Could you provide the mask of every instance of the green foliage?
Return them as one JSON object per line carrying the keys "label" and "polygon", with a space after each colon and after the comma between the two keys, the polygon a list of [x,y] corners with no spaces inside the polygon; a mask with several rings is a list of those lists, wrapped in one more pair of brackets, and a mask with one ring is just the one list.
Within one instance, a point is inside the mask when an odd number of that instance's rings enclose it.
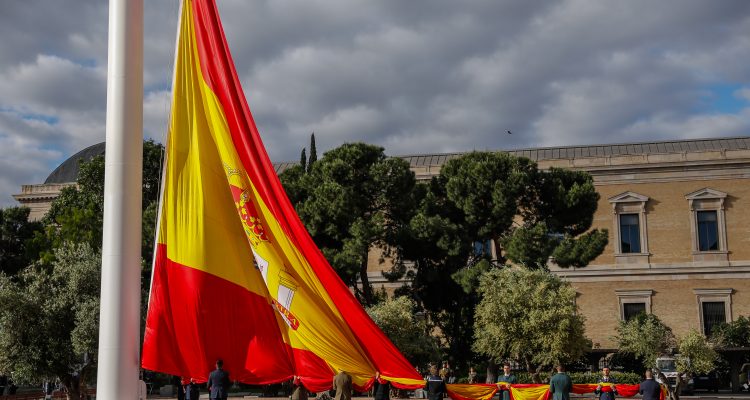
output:
{"label": "green foliage", "polygon": [[507,236],[502,242],[506,255],[513,263],[531,269],[545,269],[550,255],[554,251],[558,241],[554,236],[550,235],[547,228],[543,223],[529,226],[527,225],[516,228],[511,235]]}
{"label": "green foliage", "polygon": [[424,319],[416,317],[416,302],[406,297],[402,296],[386,300],[367,309],[368,313],[373,320],[390,339],[397,348],[415,365],[422,365],[435,360],[438,353],[438,347],[435,341],[428,333],[428,327]]}
{"label": "green foliage", "polygon": [[49,267],[32,266],[24,270],[15,282],[4,275],[0,275],[0,371],[11,373],[18,382],[32,383],[58,378],[71,391],[77,390],[73,381],[73,374],[78,373],[83,383],[94,372],[98,338],[99,292],[101,256],[86,243],[76,244],[66,242],[54,251],[54,260]]}
{"label": "green foliage", "polygon": [[415,202],[412,194],[415,184],[414,175],[405,161],[397,158],[386,158],[382,148],[361,143],[343,145],[326,153],[320,160],[308,163],[308,172],[304,173],[300,167],[292,167],[282,175],[281,180],[300,217],[316,243],[345,283],[354,289],[361,302],[372,305],[375,301],[375,296],[367,277],[368,251],[374,247],[380,248],[386,256],[392,256],[399,267],[404,232],[415,207]]}
{"label": "green foliage", "polygon": [[310,142],[310,153],[309,158],[307,164],[307,170],[311,169],[313,164],[317,161],[317,152],[315,138],[314,133],[315,132],[311,133]]}
{"label": "green foliage", "polygon": [[660,354],[667,353],[675,346],[676,341],[671,329],[667,326],[656,316],[652,314],[641,313],[627,321],[620,321],[615,339],[617,341],[620,352],[630,354],[641,360],[643,364],[644,368],[651,368],[655,365],[656,359]]}
{"label": "green foliage", "polygon": [[721,323],[714,327],[711,334],[711,341],[721,348],[738,347],[750,347],[750,319],[744,316],[741,316],[734,321],[727,323]]}
{"label": "green foliage", "polygon": [[571,267],[581,268],[587,265],[602,253],[608,242],[608,230],[592,230],[576,237],[566,236],[564,238],[553,251],[551,255],[557,265],[564,268]]}
{"label": "green foliage", "polygon": [[[611,375],[619,384],[638,384],[642,381],[642,377],[638,373],[613,371],[612,370]],[[569,373],[573,384],[589,384],[596,383],[600,376],[598,373],[584,372],[573,372]],[[524,372],[518,372],[513,374],[515,374],[520,384],[527,384],[534,383],[532,373]],[[539,376],[542,382],[548,382],[550,377],[550,372],[540,372]]]}
{"label": "green foliage", "polygon": [[38,257],[39,249],[33,239],[35,235],[41,232],[43,225],[39,222],[33,222],[28,220],[30,209],[26,207],[10,207],[12,208],[0,209],[0,271],[10,276],[14,276],[19,271],[28,265]]}
{"label": "green foliage", "polygon": [[[474,326],[474,309],[479,300],[476,290],[481,274],[506,263],[506,258],[515,264],[531,269],[546,269],[551,255],[561,267],[584,266],[603,251],[607,238],[607,231],[589,231],[599,196],[594,189],[593,181],[588,173],[556,169],[540,172],[534,162],[505,153],[475,152],[452,159],[445,164],[439,175],[426,184],[415,187],[415,195],[420,201],[416,214],[410,221],[410,239],[404,247],[403,258],[414,261],[411,292],[430,313],[431,319],[443,334],[450,353],[468,358]],[[494,243],[494,259],[484,252],[477,254],[474,250],[475,243]]]}
{"label": "green foliage", "polygon": [[[105,165],[104,157],[98,156],[80,165],[79,174],[76,186],[64,188],[59,196],[52,204],[43,221],[45,225],[45,234],[37,235],[36,242],[45,248],[44,260],[49,263],[54,249],[61,246],[63,242],[85,243],[95,249],[101,248],[102,240]],[[143,145],[143,173],[142,196],[143,218],[143,242],[142,253],[144,264],[149,265],[153,254],[153,241],[159,192],[163,151],[163,146],[148,139]]]}
{"label": "green foliage", "polygon": [[691,375],[708,373],[714,369],[719,357],[712,344],[701,334],[692,328],[690,331],[680,338],[678,348],[680,356],[677,360],[677,367],[680,372]]}
{"label": "green foliage", "polygon": [[300,166],[303,171],[306,171],[307,169],[307,161],[306,150],[304,147],[301,152],[300,159]]}
{"label": "green foliage", "polygon": [[533,271],[517,268],[493,269],[482,276],[478,290],[482,297],[476,308],[474,350],[489,357],[498,362],[507,359],[518,359],[523,361],[530,370],[535,366],[549,365],[560,362],[567,363],[577,360],[591,347],[591,343],[584,335],[585,318],[579,314],[575,301],[576,294],[571,284],[545,271]]}

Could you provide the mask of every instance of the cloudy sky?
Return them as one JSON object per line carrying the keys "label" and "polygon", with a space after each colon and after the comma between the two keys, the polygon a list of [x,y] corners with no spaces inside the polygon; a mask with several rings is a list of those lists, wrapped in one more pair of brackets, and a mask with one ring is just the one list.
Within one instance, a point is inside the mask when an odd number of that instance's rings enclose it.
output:
{"label": "cloudy sky", "polygon": [[[273,161],[296,160],[314,130],[320,152],[353,140],[382,145],[390,155],[417,153],[750,135],[750,1],[626,1],[576,0],[550,1],[444,0],[217,0],[227,36],[248,101]],[[1,0],[0,11],[0,151],[0,207],[15,204],[10,195],[19,192],[21,183],[42,183],[51,170],[76,151],[104,140],[105,128],[108,3],[104,0]],[[145,53],[144,136],[164,141],[179,4],[177,0],[145,0]]]}

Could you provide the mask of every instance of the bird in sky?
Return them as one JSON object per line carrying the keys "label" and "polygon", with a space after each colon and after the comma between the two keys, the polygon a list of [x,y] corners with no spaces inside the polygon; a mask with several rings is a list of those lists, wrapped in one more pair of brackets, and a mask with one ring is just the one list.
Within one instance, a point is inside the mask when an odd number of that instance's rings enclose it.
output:
{"label": "bird in sky", "polygon": [[506,133],[510,135],[511,134],[513,133],[509,130],[506,130]]}

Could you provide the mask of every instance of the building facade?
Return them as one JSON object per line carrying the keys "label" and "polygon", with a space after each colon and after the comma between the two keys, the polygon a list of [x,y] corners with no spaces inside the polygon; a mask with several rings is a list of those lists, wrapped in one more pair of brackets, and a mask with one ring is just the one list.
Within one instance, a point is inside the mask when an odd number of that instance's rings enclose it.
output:
{"label": "building facade", "polygon": [[[680,336],[692,328],[707,334],[717,322],[729,322],[742,315],[750,315],[750,137],[720,139],[523,149],[509,152],[537,161],[540,168],[560,167],[587,171],[592,174],[600,199],[593,226],[609,230],[609,244],[602,254],[587,267],[566,269],[551,266],[551,271],[570,281],[578,292],[577,303],[586,320],[586,332],[596,348],[604,352],[616,347],[613,337],[618,323],[642,311],[655,314]],[[97,144],[73,156],[52,173],[43,185],[23,185],[22,193],[14,197],[21,203],[32,207],[34,216],[40,218],[61,188],[75,181],[79,161],[104,152],[104,144]],[[462,153],[401,156],[408,161],[418,180],[427,180],[438,174],[443,164]],[[403,284],[387,282],[380,271],[391,269],[389,264],[379,262],[380,255],[373,251],[370,257],[370,280],[376,288],[392,289]],[[276,164],[277,172],[292,164]]]}

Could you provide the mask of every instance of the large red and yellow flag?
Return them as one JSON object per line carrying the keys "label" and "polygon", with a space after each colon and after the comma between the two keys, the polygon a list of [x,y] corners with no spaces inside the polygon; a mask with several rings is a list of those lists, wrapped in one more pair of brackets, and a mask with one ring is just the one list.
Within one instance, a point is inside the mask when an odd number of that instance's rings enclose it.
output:
{"label": "large red and yellow flag", "polygon": [[171,114],[157,236],[157,244],[141,365],[147,369],[205,381],[216,359],[222,359],[233,380],[254,384],[280,382],[298,374],[308,389],[318,391],[328,389],[337,370],[347,371],[360,389],[369,386],[376,371],[399,387],[410,388],[422,386],[424,382],[405,358],[371,320],[313,242],[290,204],[263,146],[244,97],[222,29],[214,0],[184,0],[178,40]]}

